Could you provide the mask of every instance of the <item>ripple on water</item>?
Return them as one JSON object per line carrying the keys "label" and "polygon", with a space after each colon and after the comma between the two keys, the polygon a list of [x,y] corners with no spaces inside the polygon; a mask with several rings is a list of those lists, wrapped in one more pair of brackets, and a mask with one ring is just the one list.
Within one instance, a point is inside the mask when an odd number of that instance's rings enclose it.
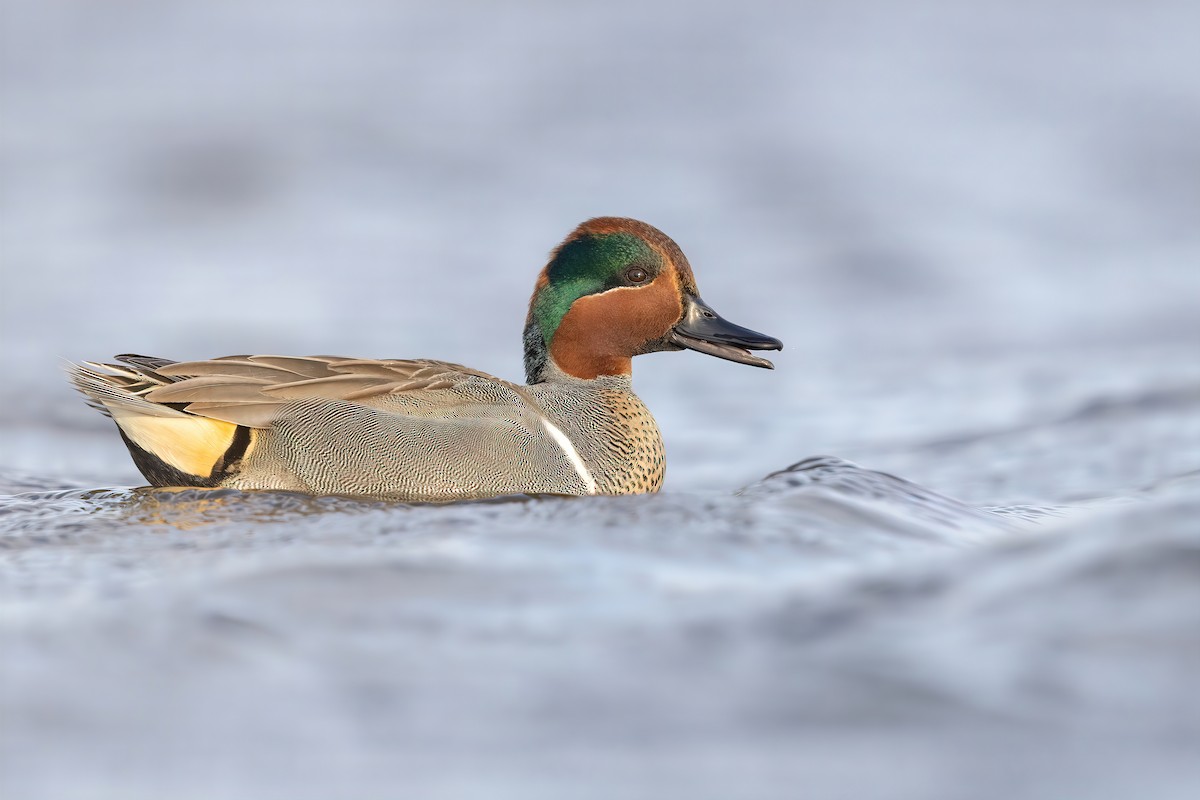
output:
{"label": "ripple on water", "polygon": [[[1179,479],[1139,500],[1059,518],[1035,528],[836,458],[802,461],[733,495],[672,493],[637,497],[531,498],[430,507],[274,492],[55,489],[0,498],[0,541],[11,549],[0,591],[7,719],[16,720],[32,743],[56,741],[56,752],[97,747],[95,735],[70,739],[44,721],[47,707],[81,732],[124,719],[121,746],[154,751],[180,739],[243,742],[248,718],[259,720],[255,737],[306,752],[350,747],[341,726],[373,732],[356,750],[381,755],[413,735],[435,743],[429,776],[453,766],[449,753],[502,747],[564,757],[570,741],[589,736],[591,753],[626,754],[625,732],[633,718],[649,742],[679,742],[689,761],[700,756],[687,742],[714,741],[752,761],[787,741],[793,755],[821,745],[834,728],[877,764],[895,760],[882,728],[900,725],[942,761],[992,746],[999,730],[1010,758],[1045,752],[1067,730],[1078,736],[1200,737],[1192,694],[1200,542],[1196,538],[1195,483]],[[269,720],[318,720],[311,732],[297,738]],[[169,701],[174,733],[160,736],[161,707]],[[32,745],[9,750],[34,765],[41,750]]]}

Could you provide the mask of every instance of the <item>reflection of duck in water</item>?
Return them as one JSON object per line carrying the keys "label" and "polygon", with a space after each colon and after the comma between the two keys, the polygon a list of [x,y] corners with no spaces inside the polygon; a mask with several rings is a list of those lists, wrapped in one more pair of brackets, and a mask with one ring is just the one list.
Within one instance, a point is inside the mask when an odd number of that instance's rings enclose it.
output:
{"label": "reflection of duck in water", "polygon": [[[123,521],[146,525],[163,525],[182,530],[190,530],[232,522],[242,525],[249,523],[269,523],[331,513],[353,514],[391,506],[380,500],[339,496],[316,496],[306,493],[276,491],[251,494],[224,488],[164,487],[153,488],[143,487],[130,490],[89,492],[87,498],[116,500],[104,507],[118,514]],[[490,499],[474,502],[495,502]]]}
{"label": "reflection of duck in water", "polygon": [[424,360],[377,360],[330,357],[235,356],[185,363],[140,356],[117,356],[118,364],[72,366],[71,379],[93,405],[113,417],[139,469],[152,484],[287,490],[439,501],[516,493],[619,494],[658,491],[664,475],[664,453],[657,424],[631,388],[631,357],[644,353],[685,348],[764,368],[772,365],[747,350],[781,349],[780,341],[724,321],[700,299],[689,263],[677,245],[659,230],[633,219],[597,218],[580,225],[554,252],[538,279],[523,334],[528,385],[517,385],[460,365]]}

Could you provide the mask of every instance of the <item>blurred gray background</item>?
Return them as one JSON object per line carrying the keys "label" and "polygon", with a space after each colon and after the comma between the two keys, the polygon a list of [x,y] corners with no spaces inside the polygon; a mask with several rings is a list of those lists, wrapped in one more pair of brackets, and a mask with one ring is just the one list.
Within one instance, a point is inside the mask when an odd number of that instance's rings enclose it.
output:
{"label": "blurred gray background", "polygon": [[[811,452],[854,450],[853,436],[803,422],[817,408],[936,376],[940,359],[968,359],[981,366],[1002,353],[1111,354],[1111,370],[1152,357],[1130,348],[1200,343],[1200,6],[1192,2],[621,3],[161,2],[154,0],[5,0],[0,37],[0,267],[3,271],[1,416],[9,466],[110,483],[139,481],[121,452],[111,459],[75,439],[48,446],[60,430],[112,433],[64,388],[58,359],[100,358],[129,351],[183,358],[249,352],[443,358],[518,379],[524,306],[547,252],[576,222],[600,213],[641,217],[676,237],[691,258],[706,298],[733,321],[779,336],[787,345],[774,374],[677,353],[639,359],[636,384],[661,419],[670,450],[687,455],[697,426],[732,445],[752,436],[766,449],[757,465],[723,478],[676,456],[667,487],[732,485]],[[970,428],[987,391],[1009,392],[1003,375],[952,408]],[[797,419],[785,434],[767,437],[747,419]],[[847,420],[879,413],[858,404]]]}
{"label": "blurred gray background", "polygon": [[[1191,799],[1198,795],[1200,444],[1200,2],[507,2],[0,0],[0,796],[15,798],[395,798],[399,786],[421,798],[771,798],[796,797]],[[774,373],[680,352],[638,358],[634,383],[664,430],[669,473],[663,495],[413,508],[275,493],[87,491],[141,481],[110,423],[84,406],[61,377],[60,361],[136,352],[186,359],[247,352],[443,358],[519,379],[524,306],[548,251],[580,220],[603,213],[641,217],[675,237],[691,259],[705,298],[730,319],[784,340]],[[982,512],[846,467],[844,486],[790,486],[785,475],[740,498],[729,491],[818,452],[843,456],[973,504],[1084,505],[1019,534]]]}

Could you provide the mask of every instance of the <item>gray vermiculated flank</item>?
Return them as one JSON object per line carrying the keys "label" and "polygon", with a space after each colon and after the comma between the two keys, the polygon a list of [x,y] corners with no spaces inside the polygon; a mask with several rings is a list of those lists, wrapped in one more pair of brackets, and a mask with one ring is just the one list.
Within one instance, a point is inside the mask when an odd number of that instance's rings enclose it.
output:
{"label": "gray vermiculated flank", "polygon": [[[325,493],[356,494],[422,501],[482,497],[521,492],[587,494],[586,486],[560,445],[545,432],[539,411],[528,406],[521,394],[499,382],[474,377],[460,386],[435,392],[391,395],[371,400],[371,409],[355,403],[312,399],[282,405],[271,428],[257,433],[258,441],[239,474],[224,483],[233,488],[280,488]],[[541,402],[545,413],[571,440],[603,493],[615,493],[632,486],[645,491],[657,489],[662,479],[662,446],[659,431],[625,380],[610,379],[593,388],[582,383],[529,386],[529,395]],[[603,408],[605,403],[619,403],[613,411]]]}

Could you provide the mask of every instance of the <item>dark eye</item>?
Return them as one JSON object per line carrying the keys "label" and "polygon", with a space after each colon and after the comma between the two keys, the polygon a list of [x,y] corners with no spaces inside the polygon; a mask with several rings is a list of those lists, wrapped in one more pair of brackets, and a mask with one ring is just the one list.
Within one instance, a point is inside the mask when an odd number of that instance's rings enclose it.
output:
{"label": "dark eye", "polygon": [[648,272],[644,269],[640,267],[632,267],[625,271],[625,276],[628,281],[635,284],[644,282],[649,276]]}

